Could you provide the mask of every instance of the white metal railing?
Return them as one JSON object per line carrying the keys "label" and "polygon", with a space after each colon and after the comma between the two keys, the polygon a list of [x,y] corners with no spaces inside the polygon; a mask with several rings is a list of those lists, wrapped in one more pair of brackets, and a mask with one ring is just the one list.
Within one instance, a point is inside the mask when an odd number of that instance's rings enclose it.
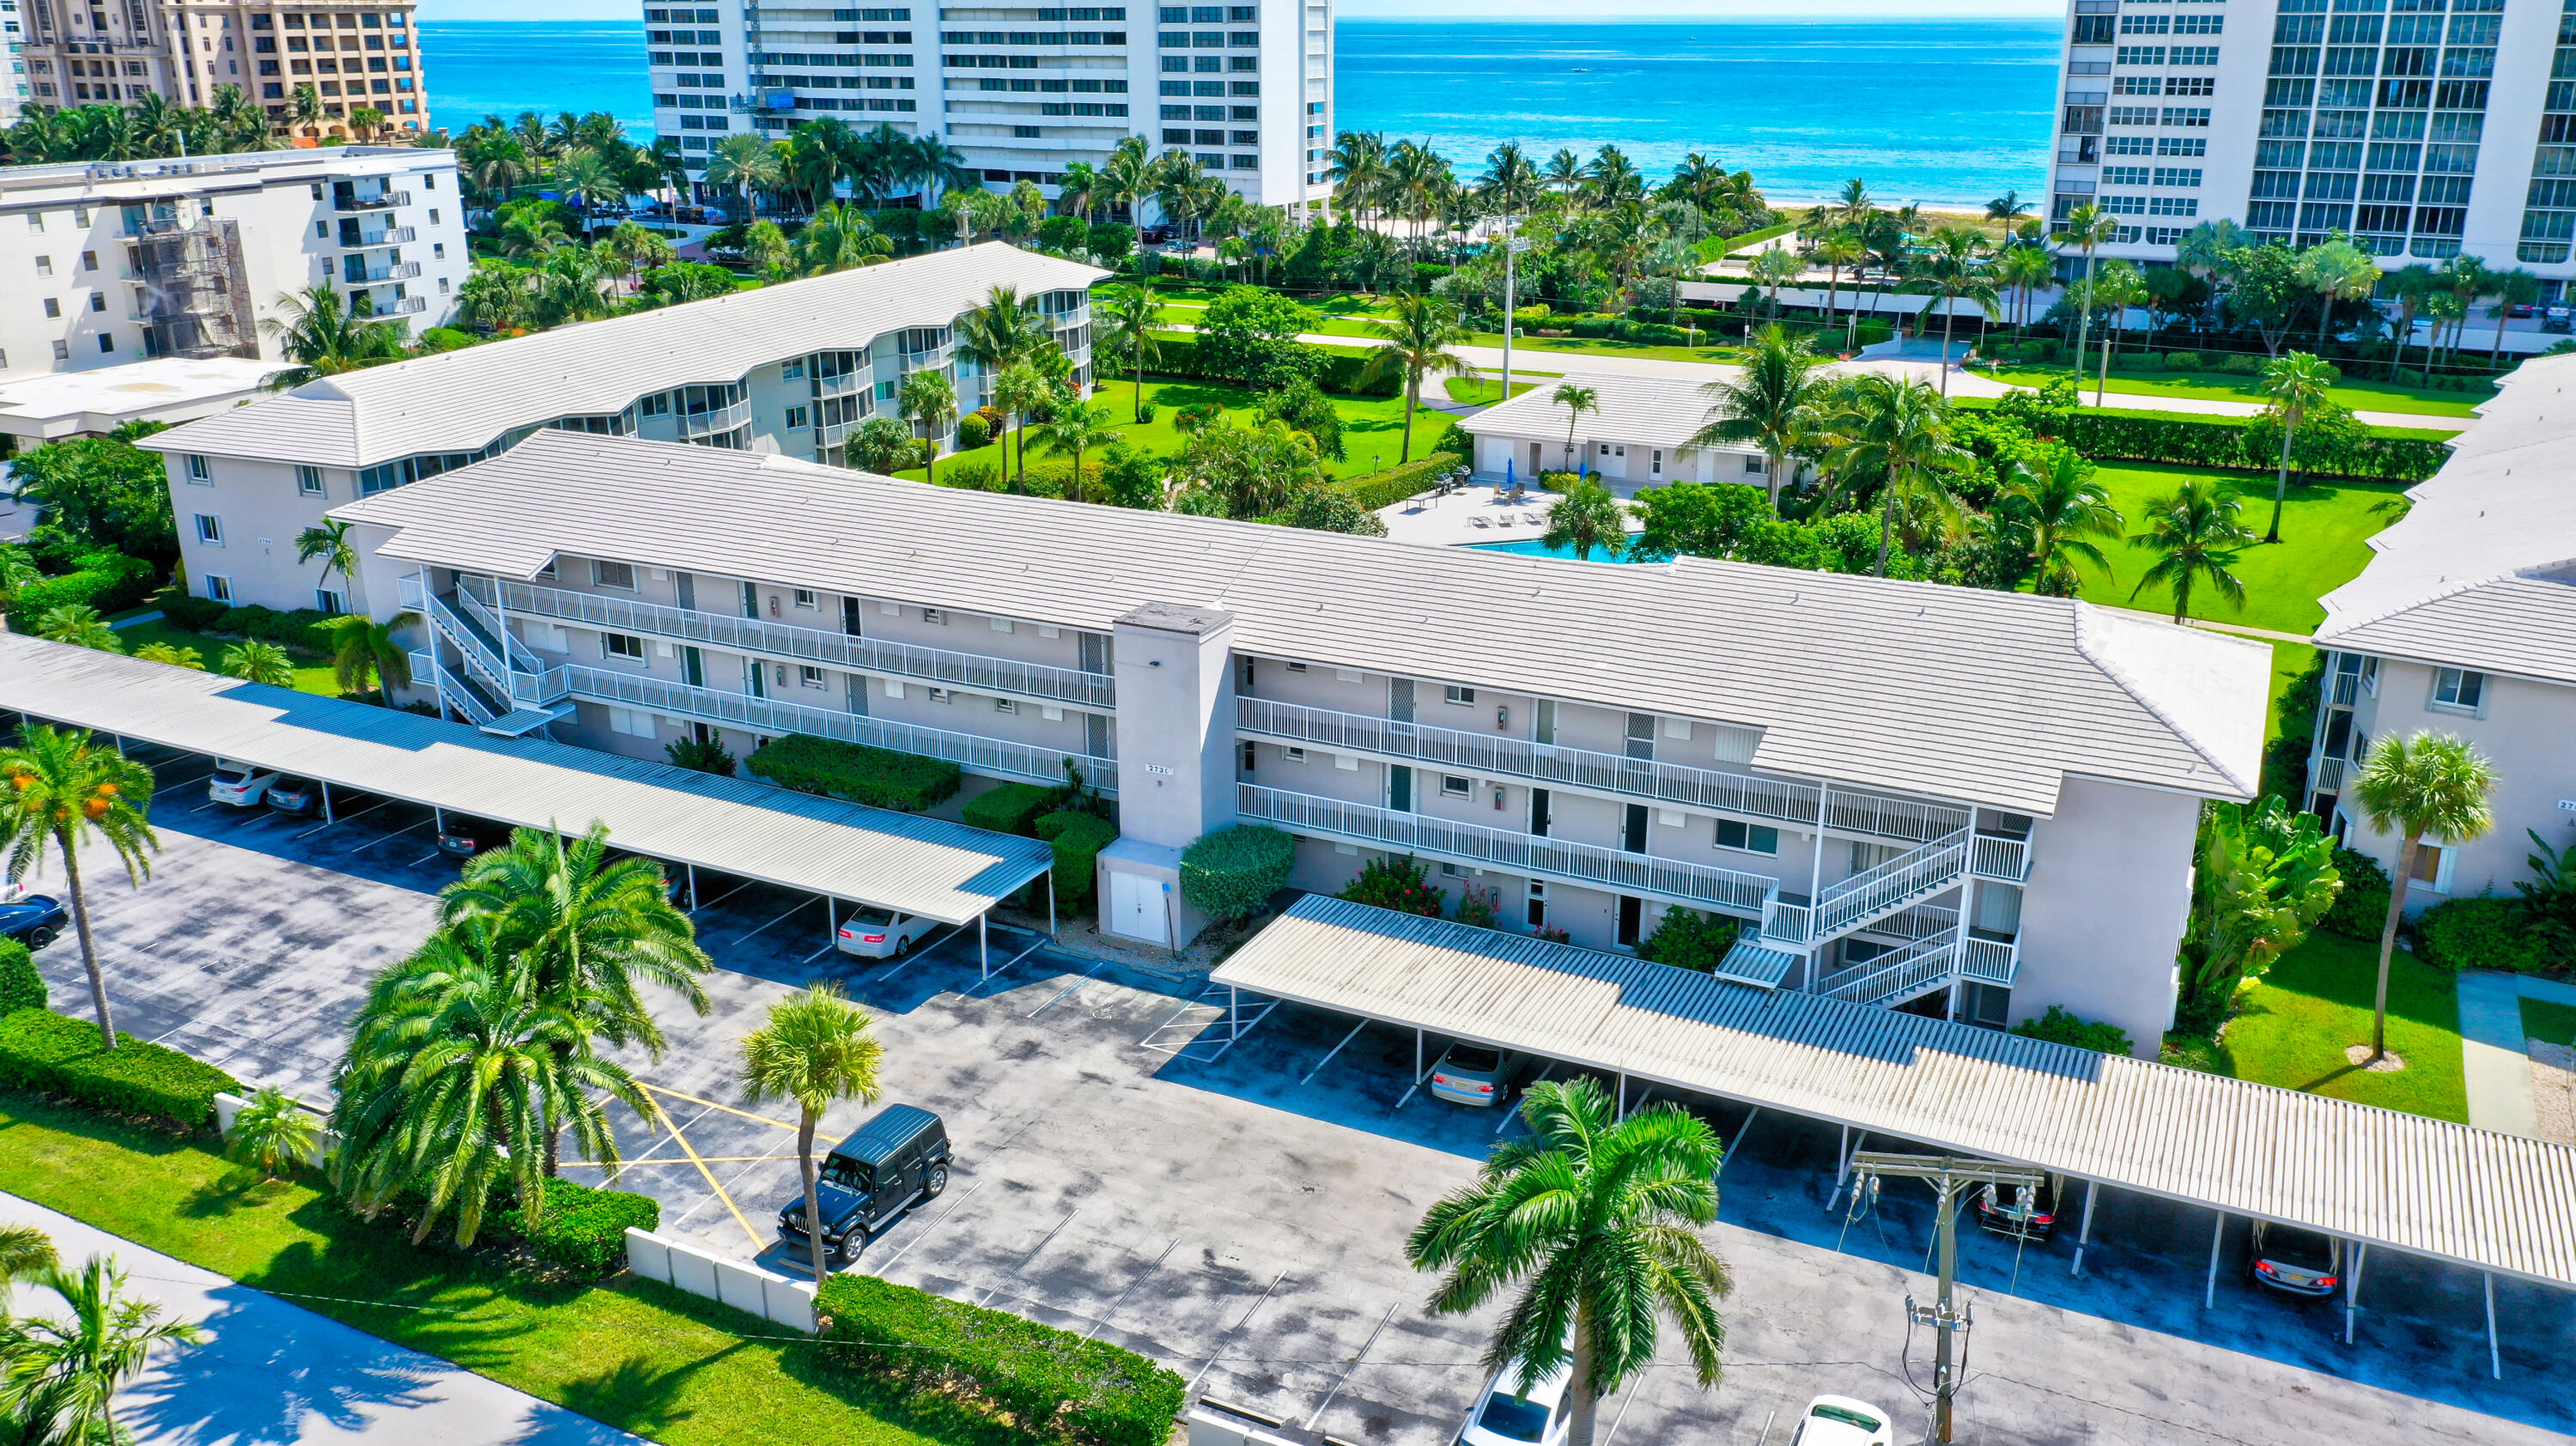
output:
{"label": "white metal railing", "polygon": [[426,311],[426,298],[416,297],[404,297],[388,303],[386,307],[377,313],[384,315],[414,314]]}
{"label": "white metal railing", "polygon": [[1103,794],[1115,793],[1117,778],[1115,761],[1079,753],[876,719],[869,716],[698,687],[582,665],[561,665],[536,678],[518,677],[520,703],[539,705],[569,695],[724,722],[767,734],[804,733],[954,762],[980,773],[1052,783],[1064,782],[1064,765],[1069,761]]}
{"label": "white metal railing", "polygon": [[870,420],[873,416],[862,416],[847,421],[817,424],[814,429],[816,445],[827,448],[841,445],[849,435]]}
{"label": "white metal railing", "polygon": [[1800,905],[1774,899],[1765,913],[1763,932],[1767,938],[1793,944],[1815,944],[1853,931],[1956,884],[1965,865],[1969,835],[1964,829],[1889,859],[1872,868],[1825,886],[1812,904]]}
{"label": "white metal railing", "polygon": [[511,690],[510,671],[482,637],[445,605],[444,600],[433,594],[426,595],[425,603],[417,603],[413,589],[405,589],[404,602],[414,604],[430,621],[433,628],[457,647],[467,667],[481,674],[488,685],[498,694],[507,696]]}
{"label": "white metal railing", "polygon": [[2018,956],[2017,942],[1989,940],[1972,936],[1962,941],[1959,974],[1965,980],[2010,988],[2017,974]]}
{"label": "white metal railing", "polygon": [[334,198],[335,211],[354,212],[375,210],[410,205],[412,200],[411,192],[402,190],[390,190],[372,195],[336,194]]}
{"label": "white metal railing", "polygon": [[1947,985],[1952,981],[1958,948],[1956,937],[1925,939],[1823,977],[1814,991],[1847,1002],[1870,1005],[1901,1003]]}
{"label": "white metal railing", "polygon": [[2324,757],[2316,763],[2310,787],[2312,793],[2340,793],[2342,787],[2346,761],[2343,757]]}
{"label": "white metal railing", "polygon": [[1907,839],[1921,844],[1940,839],[1970,826],[1970,814],[1966,809],[1922,801],[1827,789],[1825,825],[1834,830]]}
{"label": "white metal railing", "polygon": [[1667,859],[1246,784],[1237,784],[1237,815],[1272,822],[1290,831],[1359,841],[1386,848],[1594,884],[1757,916],[1778,885],[1773,878]]}
{"label": "white metal railing", "polygon": [[[1115,681],[1110,675],[865,637],[834,631],[506,581],[497,595],[514,611],[601,627],[683,639],[739,651],[831,664],[845,669],[953,687],[1066,702],[1104,710],[1116,706]],[[466,579],[460,592],[469,597],[490,587],[481,577]]]}
{"label": "white metal railing", "polygon": [[406,244],[416,239],[416,229],[411,226],[388,226],[375,233],[361,233],[353,249],[367,249],[389,245]]}
{"label": "white metal railing", "polygon": [[1970,870],[1981,878],[2018,883],[2027,879],[2030,864],[2028,839],[1979,833],[1971,837]]}
{"label": "white metal railing", "polygon": [[421,272],[421,266],[419,262],[406,261],[365,268],[361,275],[344,278],[351,285],[361,282],[376,283],[417,277]]}
{"label": "white metal railing", "polygon": [[2332,704],[2352,707],[2356,703],[2359,692],[2360,675],[2356,673],[2336,673],[2333,679]]}
{"label": "white metal railing", "polygon": [[715,435],[735,429],[750,420],[752,403],[747,398],[723,407],[688,411],[675,409],[674,413],[678,436],[684,439]]}
{"label": "white metal railing", "polygon": [[531,673],[543,672],[549,665],[528,642],[510,631],[501,617],[469,588],[461,586],[454,596],[465,617],[484,631],[487,648],[496,644],[505,649],[507,658],[515,669]]}
{"label": "white metal railing", "polygon": [[869,386],[874,376],[872,367],[859,370],[844,372],[832,377],[811,377],[813,397],[819,399],[845,395]]}
{"label": "white metal railing", "polygon": [[439,666],[435,674],[443,681],[442,696],[478,725],[490,723],[499,715],[483,701],[482,697],[452,670]]}

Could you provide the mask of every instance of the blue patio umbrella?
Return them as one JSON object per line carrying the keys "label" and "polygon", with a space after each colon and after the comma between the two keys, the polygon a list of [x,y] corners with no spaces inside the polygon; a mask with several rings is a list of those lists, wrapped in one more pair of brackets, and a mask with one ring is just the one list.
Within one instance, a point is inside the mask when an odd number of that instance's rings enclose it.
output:
{"label": "blue patio umbrella", "polygon": [[1514,460],[1507,457],[1506,466],[1506,491],[1517,490],[1516,467]]}

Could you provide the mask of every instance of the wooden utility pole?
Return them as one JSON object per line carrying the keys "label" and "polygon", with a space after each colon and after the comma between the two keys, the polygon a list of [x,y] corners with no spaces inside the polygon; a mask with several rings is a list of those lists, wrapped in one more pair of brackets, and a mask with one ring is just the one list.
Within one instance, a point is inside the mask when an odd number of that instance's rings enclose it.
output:
{"label": "wooden utility pole", "polygon": [[1865,1194],[1874,1199],[1880,1182],[1888,1178],[1918,1178],[1934,1186],[1938,1199],[1936,1301],[1923,1307],[1908,1296],[1907,1309],[1911,1323],[1932,1327],[1935,1336],[1934,1423],[1931,1442],[1953,1443],[1953,1409],[1962,1354],[1955,1339],[1966,1331],[1970,1322],[1955,1308],[1956,1220],[1961,1195],[1969,1189],[1987,1184],[2020,1185],[2035,1189],[2046,1182],[2048,1173],[2033,1167],[1953,1156],[1923,1156],[1865,1151],[1853,1153],[1850,1163],[1855,1207]]}

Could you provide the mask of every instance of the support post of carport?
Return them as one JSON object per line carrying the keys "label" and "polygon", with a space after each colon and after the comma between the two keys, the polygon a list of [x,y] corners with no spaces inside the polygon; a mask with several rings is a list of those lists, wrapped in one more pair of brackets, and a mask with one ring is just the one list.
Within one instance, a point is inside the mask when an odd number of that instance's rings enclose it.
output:
{"label": "support post of carport", "polygon": [[979,913],[977,917],[979,942],[979,986],[989,981],[989,939],[987,927],[987,914]]}
{"label": "support post of carport", "polygon": [[2098,1181],[2087,1179],[2085,1201],[2077,1245],[2070,1271],[2071,1276],[2082,1277],[2084,1255],[2089,1245],[2089,1235],[2098,1189]]}
{"label": "support post of carport", "polygon": [[333,822],[333,811],[330,792],[330,787],[327,781],[318,781],[323,815],[326,824]]}
{"label": "support post of carport", "polygon": [[688,898],[688,911],[693,914],[699,905],[700,897],[693,863],[684,865],[687,876]]}
{"label": "support post of carport", "polygon": [[1050,939],[1054,939],[1058,931],[1056,892],[1051,867],[1046,871],[1048,907],[1049,933]]}
{"label": "support post of carport", "polygon": [[2227,1213],[2221,1210],[2217,1215],[2210,1249],[2204,1295],[2204,1310],[2214,1307],[2214,1291],[2224,1230],[2227,1219]]}
{"label": "support post of carport", "polygon": [[2353,1242],[2353,1258],[2345,1279],[2344,1330],[2344,1342],[2348,1347],[2354,1343],[2358,1288],[2366,1259],[2368,1245],[2364,1242]]}
{"label": "support post of carport", "polygon": [[1617,1085],[1617,1100],[1616,1119],[1624,1122],[1627,1106],[1626,1096],[1627,1080],[1624,1071],[1618,1074]]}
{"label": "support post of carport", "polygon": [[2493,1379],[2501,1380],[2500,1346],[2497,1331],[2494,1292],[2492,1273],[2481,1271],[2484,1289],[2487,1335],[2490,1349],[2491,1375]]}

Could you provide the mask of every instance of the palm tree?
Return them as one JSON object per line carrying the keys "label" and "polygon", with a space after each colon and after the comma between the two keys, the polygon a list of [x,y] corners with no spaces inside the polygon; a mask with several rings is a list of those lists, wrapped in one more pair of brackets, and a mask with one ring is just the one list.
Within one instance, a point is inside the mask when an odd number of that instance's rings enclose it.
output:
{"label": "palm tree", "polygon": [[1881,480],[1882,531],[1874,574],[1883,577],[1898,510],[1924,504],[1945,516],[1955,514],[1957,505],[1943,479],[1969,470],[1973,456],[1952,442],[1946,403],[1929,385],[1875,373],[1853,378],[1831,429],[1840,439],[1828,463],[1837,476],[1874,475]]}
{"label": "palm tree", "polygon": [[1546,183],[1539,170],[1516,141],[1505,141],[1489,153],[1485,171],[1476,184],[1487,203],[1498,215],[1519,216],[1537,209],[1544,194]]}
{"label": "palm tree", "polygon": [[852,205],[830,201],[819,207],[793,242],[794,269],[803,275],[820,275],[884,262],[892,258],[895,248],[891,239],[877,231],[865,212]]}
{"label": "palm tree", "polygon": [[1120,286],[1106,289],[1096,295],[1093,308],[1096,343],[1110,355],[1132,362],[1135,384],[1133,398],[1135,423],[1143,424],[1142,380],[1147,362],[1159,357],[1159,344],[1153,332],[1159,320],[1160,303],[1140,286]]}
{"label": "palm tree", "polygon": [[402,353],[402,328],[399,322],[372,320],[347,310],[337,289],[325,282],[276,297],[276,315],[260,318],[260,329],[278,340],[285,358],[297,364],[281,371],[266,384],[273,390],[283,390],[319,378],[398,359]]}
{"label": "palm tree", "polygon": [[59,1263],[56,1251],[49,1237],[39,1228],[32,1226],[0,1226],[0,1287],[35,1278]]}
{"label": "palm tree", "polygon": [[1531,1133],[1496,1149],[1473,1183],[1436,1203],[1406,1241],[1406,1256],[1417,1269],[1446,1272],[1428,1307],[1437,1314],[1467,1314],[1518,1287],[1484,1359],[1489,1371],[1518,1367],[1522,1391],[1569,1364],[1570,1446],[1591,1446],[1600,1403],[1656,1356],[1659,1313],[1674,1320],[1703,1389],[1718,1384],[1724,1339],[1717,1302],[1732,1289],[1727,1267],[1699,1234],[1717,1215],[1716,1171],[1724,1152],[1709,1126],[1677,1105],[1661,1104],[1621,1117],[1596,1081],[1580,1079],[1532,1085],[1520,1111]]}
{"label": "palm tree", "polygon": [[2300,284],[2320,295],[2320,315],[2318,341],[2321,349],[2329,339],[2335,302],[2369,297],[2382,275],[2374,259],[2348,241],[2336,237],[2301,252],[2292,270]]}
{"label": "palm tree", "polygon": [[1710,381],[1699,389],[1712,402],[1701,427],[1684,446],[1693,450],[1751,441],[1764,452],[1766,496],[1776,516],[1782,476],[1792,452],[1814,430],[1818,412],[1832,392],[1833,384],[1818,374],[1819,361],[1806,337],[1791,338],[1777,323],[1765,328],[1744,362],[1739,379]]}
{"label": "palm tree", "polygon": [[333,1183],[369,1218],[409,1190],[425,1197],[411,1239],[425,1242],[452,1205],[457,1243],[471,1246],[495,1189],[509,1187],[525,1214],[541,1213],[560,1131],[571,1129],[582,1157],[616,1168],[621,1154],[599,1096],[623,1102],[650,1125],[662,1118],[652,1099],[626,1070],[591,1049],[597,1026],[582,1004],[539,990],[537,963],[499,937],[493,920],[464,919],[435,931],[411,957],[380,975],[356,1018],[338,1074],[339,1093],[330,1125],[343,1142],[332,1162]]}
{"label": "palm tree", "polygon": [[2079,379],[2082,360],[2088,340],[2097,247],[2117,234],[2119,226],[2117,215],[2088,202],[2072,208],[2057,227],[2058,234],[2068,243],[2081,248],[2085,264],[2083,286],[2088,305],[2079,310],[2079,332],[2074,352],[2076,373]]}
{"label": "palm tree", "polygon": [[1941,394],[1946,398],[1949,361],[1957,303],[1963,300],[1975,303],[1989,320],[1996,314],[1998,295],[1991,266],[1984,260],[1982,236],[1965,226],[1944,226],[1931,235],[1929,248],[1916,262],[1904,289],[1930,297],[1916,323],[1918,333],[1927,326],[1936,305],[1941,308],[1944,327]]}
{"label": "palm tree", "polygon": [[590,227],[590,213],[622,207],[626,197],[626,189],[607,162],[596,153],[585,148],[576,148],[558,165],[552,178],[554,186],[565,198],[576,202],[584,213],[585,231]]}
{"label": "palm tree", "polygon": [[2027,536],[2036,592],[2044,596],[2075,597],[2080,581],[2075,564],[2084,560],[2109,571],[2108,559],[2091,538],[2118,538],[2125,520],[2110,501],[2107,488],[2094,478],[2090,466],[2069,448],[2052,448],[2036,468],[2024,459],[2006,464],[1995,506],[1996,513]]}
{"label": "palm tree", "polygon": [[2395,326],[2396,346],[2391,365],[2391,380],[2401,375],[2403,353],[2412,337],[2417,316],[2439,284],[2436,274],[2428,264],[2416,263],[2387,274],[2386,294],[2398,304],[2398,318]]}
{"label": "palm tree", "polygon": [[1868,193],[1863,179],[1855,177],[1847,181],[1831,204],[1831,214],[1834,220],[1846,227],[1860,227],[1866,225],[1877,212],[1876,202]]}
{"label": "palm tree", "polygon": [[17,1427],[24,1442],[111,1446],[133,1439],[130,1430],[114,1416],[113,1401],[124,1380],[143,1368],[158,1347],[197,1344],[205,1338],[197,1323],[164,1318],[160,1305],[124,1296],[126,1276],[109,1258],[93,1255],[76,1272],[50,1266],[35,1277],[34,1284],[56,1297],[57,1306],[10,1319],[6,1374],[0,1377],[0,1416]]}
{"label": "palm tree", "polygon": [[637,222],[629,220],[618,223],[601,247],[619,263],[625,271],[630,292],[643,271],[670,264],[676,260],[676,251],[667,239]]}
{"label": "palm tree", "polygon": [[738,195],[742,208],[741,219],[748,220],[753,208],[752,193],[756,190],[774,190],[784,183],[785,172],[774,143],[761,134],[737,132],[718,142],[710,154],[705,171],[705,184]]}
{"label": "palm tree", "polygon": [[1821,240],[1811,251],[1810,261],[1829,267],[1829,292],[1825,321],[1830,324],[1837,309],[1840,274],[1847,268],[1854,271],[1856,282],[1856,308],[1858,291],[1858,268],[1867,256],[1866,250],[1859,240],[1847,232],[1838,232]]}
{"label": "palm tree", "polygon": [[103,652],[122,653],[124,648],[113,627],[98,615],[93,607],[87,604],[64,604],[49,609],[36,619],[35,634],[45,640]]}
{"label": "palm tree", "polygon": [[2054,262],[2044,248],[2031,245],[2015,245],[2004,252],[1997,260],[1996,279],[1998,285],[2012,288],[2017,294],[2015,331],[2017,336],[2026,325],[2033,297],[2036,291],[2050,285],[2054,278]]}
{"label": "palm tree", "polygon": [[1014,491],[1025,492],[1025,465],[1028,440],[1024,426],[1026,419],[1053,400],[1054,388],[1028,357],[1011,365],[994,378],[991,394],[992,402],[1004,412],[1010,428],[1004,439],[1006,444],[1014,440],[1009,433],[1017,433],[1013,461]]}
{"label": "palm tree", "polygon": [[881,1094],[878,1071],[883,1048],[870,1031],[870,1017],[827,982],[771,1004],[765,1026],[745,1037],[741,1043],[743,1084],[748,1104],[759,1105],[771,1099],[792,1099],[799,1105],[798,1152],[812,1273],[818,1283],[828,1278],[812,1146],[820,1119],[833,1104],[846,1099],[872,1104]]}
{"label": "palm tree", "polygon": [[318,91],[313,83],[299,83],[293,87],[288,109],[290,119],[305,130],[308,138],[319,139],[324,112]]}
{"label": "palm tree", "polygon": [[324,620],[320,625],[336,634],[334,665],[336,682],[343,693],[360,693],[373,684],[384,707],[392,708],[391,691],[411,687],[410,652],[394,635],[422,621],[419,614],[404,610],[381,622],[363,614],[346,614]]}
{"label": "palm tree", "polygon": [[326,517],[319,523],[300,532],[295,540],[298,563],[322,560],[321,580],[325,582],[334,571],[338,572],[346,583],[353,582],[358,558],[353,544],[349,540],[352,524],[342,520]]}
{"label": "palm tree", "polygon": [[2274,506],[2264,543],[2276,543],[2286,494],[2286,482],[2296,428],[2313,409],[2327,401],[2334,381],[2334,370],[2313,354],[2294,351],[2267,363],[2261,379],[2260,388],[2270,399],[2282,425]]}
{"label": "palm tree", "polygon": [[1574,434],[1580,418],[1585,412],[1599,413],[1600,405],[1597,390],[1591,387],[1569,382],[1559,384],[1551,393],[1551,402],[1567,409],[1569,414],[1569,425],[1564,457],[1566,470],[1575,470]]}
{"label": "palm tree", "polygon": [[290,687],[295,681],[295,666],[285,649],[275,644],[253,640],[227,647],[221,658],[219,669],[226,676],[268,686]]}
{"label": "palm tree", "polygon": [[1989,201],[1985,208],[1985,219],[1998,223],[2001,234],[1999,244],[2008,244],[2022,218],[2035,210],[2033,204],[2019,197],[2017,190],[2008,189],[2004,194]]}
{"label": "palm tree", "polygon": [[1453,302],[1415,292],[1400,292],[1391,299],[1392,315],[1386,320],[1370,320],[1366,330],[1381,343],[1359,375],[1363,385],[1393,371],[1403,378],[1406,402],[1399,464],[1410,461],[1410,431],[1425,377],[1435,374],[1476,377],[1476,369],[1447,348],[1468,342],[1472,336]]}
{"label": "palm tree", "polygon": [[232,1133],[225,1150],[228,1158],[257,1168],[265,1179],[278,1179],[288,1167],[315,1162],[321,1119],[274,1086],[261,1088],[249,1104],[235,1115]]}
{"label": "palm tree", "polygon": [[765,279],[774,281],[783,278],[792,255],[792,249],[783,231],[774,220],[762,219],[745,226],[741,249],[745,260]]}
{"label": "palm tree", "polygon": [[532,302],[527,271],[504,260],[486,259],[477,261],[457,291],[459,316],[466,324],[497,333],[515,331],[525,324]]}
{"label": "palm tree", "polygon": [[165,642],[155,642],[138,649],[134,655],[139,660],[165,664],[193,670],[205,670],[202,655],[197,648],[175,646]]}
{"label": "palm tree", "polygon": [[116,1039],[77,854],[82,841],[94,837],[112,850],[136,888],[151,874],[148,854],[160,846],[145,814],[155,786],[151,770],[114,750],[94,747],[89,732],[62,730],[39,724],[22,729],[18,746],[0,751],[0,826],[7,829],[7,878],[31,879],[42,865],[45,845],[50,841],[62,859],[69,898],[104,1048],[114,1049]]}
{"label": "palm tree", "polygon": [[2174,622],[2186,624],[2196,583],[2205,581],[2241,609],[2245,594],[2243,584],[2230,569],[2238,562],[2239,550],[2255,540],[2237,521],[2241,504],[2214,479],[2196,478],[2185,482],[2174,494],[2150,504],[2146,532],[2130,536],[2130,545],[2155,552],[2157,558],[2132,593],[2132,598],[2152,585],[2170,584],[2174,597]]}
{"label": "palm tree", "polygon": [[935,468],[940,439],[946,435],[958,416],[958,405],[953,386],[945,371],[921,367],[904,376],[898,395],[898,412],[905,420],[919,424],[926,439],[926,481],[936,484]]}
{"label": "palm tree", "polygon": [[2494,827],[2491,799],[2498,780],[2493,763],[2455,735],[2424,732],[2408,738],[2387,735],[2373,745],[2350,791],[2374,832],[2400,834],[2401,842],[2379,947],[2370,1063],[2386,1057],[2385,1022],[2389,973],[2396,932],[2414,879],[2419,847],[2427,835],[2448,846],[2482,837]]}
{"label": "palm tree", "polygon": [[1082,471],[1082,459],[1085,451],[1102,447],[1118,439],[1118,434],[1106,420],[1107,408],[1087,404],[1069,391],[1059,395],[1049,406],[1050,419],[1035,428],[1040,449],[1053,455],[1071,455],[1073,466],[1069,495],[1075,500],[1087,500]]}
{"label": "palm tree", "polygon": [[2499,358],[2506,321],[2516,307],[2528,306],[2539,299],[2543,284],[2541,278],[2526,270],[2515,268],[2491,274],[2489,285],[2497,303],[2490,309],[2490,314],[2497,324],[2490,356],[2491,364]]}
{"label": "palm tree", "polygon": [[[2100,360],[2100,369],[2095,406],[2102,406],[2107,392],[2107,375],[2111,356],[2129,308],[2147,299],[2148,293],[2142,272],[2132,263],[2116,259],[2101,268],[2096,278],[2087,283],[2085,300],[2088,313],[2096,306],[2106,312],[2106,328]],[[2080,353],[2075,360],[2079,379],[2082,360]]]}
{"label": "palm tree", "polygon": [[1625,509],[1604,484],[1589,480],[1573,483],[1547,513],[1547,526],[1541,542],[1551,549],[1571,548],[1578,560],[1588,560],[1589,552],[1597,548],[1614,560],[1626,549]]}

